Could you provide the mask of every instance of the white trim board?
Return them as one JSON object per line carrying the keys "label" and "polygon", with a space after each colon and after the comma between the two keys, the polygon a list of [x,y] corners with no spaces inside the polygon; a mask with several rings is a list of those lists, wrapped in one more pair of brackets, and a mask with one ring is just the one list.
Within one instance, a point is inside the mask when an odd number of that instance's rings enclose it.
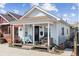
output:
{"label": "white trim board", "polygon": [[25,15],[20,18],[21,19],[28,15],[30,13],[35,9],[37,9],[45,13],[46,14],[55,18],[58,20],[59,20],[61,19],[47,12],[41,8],[37,6],[33,6]]}
{"label": "white trim board", "polygon": [[9,23],[1,23],[0,25],[9,25]]}
{"label": "white trim board", "polygon": [[46,23],[55,24],[51,22],[42,22],[40,23],[29,23],[17,24],[10,24],[13,25],[24,25],[35,24],[48,24]]}
{"label": "white trim board", "polygon": [[19,20],[9,12],[7,13],[10,15],[17,20]]}

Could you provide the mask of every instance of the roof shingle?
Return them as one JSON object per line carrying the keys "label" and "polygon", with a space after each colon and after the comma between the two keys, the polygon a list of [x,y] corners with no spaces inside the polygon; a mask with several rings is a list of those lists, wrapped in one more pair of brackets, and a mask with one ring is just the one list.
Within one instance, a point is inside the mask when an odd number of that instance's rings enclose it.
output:
{"label": "roof shingle", "polygon": [[20,15],[15,13],[10,12],[8,12],[16,18],[18,19],[23,16]]}
{"label": "roof shingle", "polygon": [[1,14],[4,18],[10,22],[13,21],[17,20],[14,18],[9,14]]}

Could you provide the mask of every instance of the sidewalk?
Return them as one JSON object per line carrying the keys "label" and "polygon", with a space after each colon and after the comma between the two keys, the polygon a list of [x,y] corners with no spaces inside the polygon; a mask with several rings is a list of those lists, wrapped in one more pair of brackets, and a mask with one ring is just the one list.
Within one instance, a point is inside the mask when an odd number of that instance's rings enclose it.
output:
{"label": "sidewalk", "polygon": [[43,52],[35,50],[28,50],[16,48],[10,47],[8,47],[8,44],[0,44],[0,56],[70,56],[71,54],[71,49],[67,49],[64,51],[65,52],[59,55],[58,54],[56,55],[57,54],[52,54],[48,52]]}

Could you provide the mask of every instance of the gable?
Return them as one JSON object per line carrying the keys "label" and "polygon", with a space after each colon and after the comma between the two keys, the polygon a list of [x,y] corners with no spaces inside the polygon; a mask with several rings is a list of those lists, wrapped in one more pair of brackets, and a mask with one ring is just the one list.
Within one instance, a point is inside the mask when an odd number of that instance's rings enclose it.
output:
{"label": "gable", "polygon": [[49,18],[56,22],[58,22],[56,21],[60,19],[59,18],[49,13],[41,8],[37,7],[38,6],[33,6],[33,8],[28,11],[25,15],[20,18],[21,19],[32,17],[39,17],[44,16]]}
{"label": "gable", "polygon": [[27,17],[35,17],[42,16],[46,16],[46,14],[45,14],[39,10],[35,8],[32,12],[27,15]]}
{"label": "gable", "polygon": [[1,24],[6,23],[8,23],[4,18],[0,16],[0,22]]}

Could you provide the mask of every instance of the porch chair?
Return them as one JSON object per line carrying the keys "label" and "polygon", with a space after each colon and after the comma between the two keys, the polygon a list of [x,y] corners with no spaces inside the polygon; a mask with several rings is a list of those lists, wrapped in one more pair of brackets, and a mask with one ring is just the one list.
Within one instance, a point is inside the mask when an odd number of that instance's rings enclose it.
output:
{"label": "porch chair", "polygon": [[26,35],[24,39],[25,45],[27,43],[31,43],[32,41],[32,36],[31,35],[27,35],[27,37]]}

